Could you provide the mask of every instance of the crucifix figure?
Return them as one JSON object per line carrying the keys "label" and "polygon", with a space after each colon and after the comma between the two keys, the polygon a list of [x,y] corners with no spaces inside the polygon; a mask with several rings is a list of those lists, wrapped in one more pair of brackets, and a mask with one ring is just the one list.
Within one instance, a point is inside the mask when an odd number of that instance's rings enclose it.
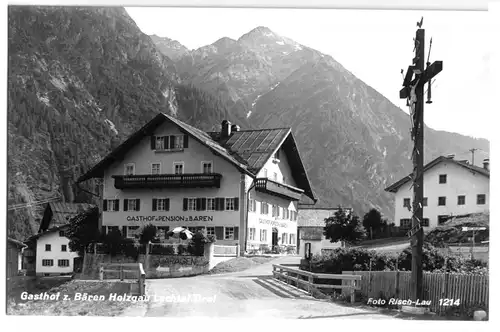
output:
{"label": "crucifix figure", "polygon": [[[425,59],[425,30],[420,26],[416,33],[415,44],[415,56],[404,78],[403,87],[400,91],[400,99],[406,99],[409,107],[412,126],[411,133],[411,137],[414,142],[414,146],[412,155],[413,165],[413,194],[412,217],[412,228],[408,234],[411,239],[412,251],[412,283],[413,287],[412,300],[423,300],[422,295],[423,273],[422,266],[423,229],[421,224],[423,220],[423,202],[424,192],[423,183],[424,143],[424,86],[426,83],[431,84],[432,78],[442,71],[442,61],[436,61],[430,65],[429,58],[426,64]],[[429,99],[430,101],[430,89],[428,89]]]}

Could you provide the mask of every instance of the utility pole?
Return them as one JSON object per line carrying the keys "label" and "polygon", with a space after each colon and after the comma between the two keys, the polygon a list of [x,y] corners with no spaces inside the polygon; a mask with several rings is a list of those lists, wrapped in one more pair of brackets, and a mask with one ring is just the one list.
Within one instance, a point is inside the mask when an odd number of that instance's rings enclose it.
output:
{"label": "utility pole", "polygon": [[477,148],[473,148],[469,150],[472,154],[472,165],[474,165],[474,152],[478,150]]}
{"label": "utility pole", "polygon": [[414,145],[412,156],[413,162],[413,196],[412,219],[412,228],[407,234],[411,238],[412,254],[412,300],[423,299],[423,272],[422,267],[423,229],[421,223],[423,220],[423,208],[424,186],[423,176],[424,160],[424,85],[428,82],[427,99],[426,103],[431,104],[431,83],[432,78],[442,71],[442,61],[436,61],[431,65],[429,61],[430,53],[430,48],[427,62],[425,62],[425,30],[421,28],[423,19],[417,24],[418,28],[414,42],[415,57],[409,67],[403,82],[403,89],[400,90],[400,99],[407,99],[407,103],[411,110],[410,114],[413,126],[411,131],[411,135]]}

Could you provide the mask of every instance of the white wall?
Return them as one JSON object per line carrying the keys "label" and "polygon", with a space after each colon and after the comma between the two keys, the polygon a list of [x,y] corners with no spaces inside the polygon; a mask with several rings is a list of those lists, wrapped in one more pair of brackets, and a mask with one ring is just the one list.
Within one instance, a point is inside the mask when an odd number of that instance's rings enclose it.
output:
{"label": "white wall", "polygon": [[311,243],[311,253],[314,255],[321,255],[321,249],[331,249],[340,248],[341,246],[340,240],[339,242],[331,243],[330,240],[325,239],[323,235],[322,240],[306,240],[300,239],[299,255],[302,257],[305,257],[305,251],[306,243]]}
{"label": "white wall", "polygon": [[[49,232],[39,237],[37,241],[36,258],[36,274],[51,273],[51,274],[68,273],[73,273],[73,259],[79,256],[78,254],[70,251],[69,246],[70,240],[66,237],[60,237],[58,230],[53,232]],[[65,267],[58,267],[58,259],[69,259],[69,266]],[[53,259],[53,266],[42,266],[42,259]],[[45,251],[45,244],[51,244],[51,251]],[[61,251],[61,245],[66,245],[67,251]]]}
{"label": "white wall", "polygon": [[[429,227],[424,227],[424,229],[429,229],[437,226],[438,222],[438,215],[457,215],[469,213],[485,212],[489,210],[489,178],[477,173],[475,174],[468,170],[449,161],[445,161],[435,166],[424,173],[424,197],[427,197],[427,206],[424,207],[423,213],[423,217],[429,219]],[[410,188],[412,182],[409,182],[400,187],[398,191],[395,195],[395,225],[400,226],[400,219],[407,219],[412,217],[411,213],[403,204],[404,198],[409,198],[413,203],[413,188]],[[486,194],[486,204],[482,205],[476,205],[477,194]],[[447,184],[439,184],[439,174],[447,174]],[[446,206],[438,206],[438,197],[446,196]],[[459,195],[465,195],[465,205],[458,205],[457,200]]]}

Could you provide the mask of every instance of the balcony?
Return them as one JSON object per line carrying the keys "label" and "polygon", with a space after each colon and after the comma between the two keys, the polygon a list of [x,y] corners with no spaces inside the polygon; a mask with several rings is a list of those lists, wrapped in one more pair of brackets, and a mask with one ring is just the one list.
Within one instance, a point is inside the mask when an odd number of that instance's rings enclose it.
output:
{"label": "balcony", "polygon": [[290,200],[296,201],[300,200],[303,193],[303,190],[292,186],[270,180],[266,178],[257,178],[255,188],[258,191]]}
{"label": "balcony", "polygon": [[167,188],[208,188],[213,187],[220,188],[220,181],[223,175],[216,173],[210,173],[206,174],[200,173],[198,174],[166,174],[144,175],[138,175],[120,176],[116,175],[112,176],[115,180],[115,188],[118,189]]}

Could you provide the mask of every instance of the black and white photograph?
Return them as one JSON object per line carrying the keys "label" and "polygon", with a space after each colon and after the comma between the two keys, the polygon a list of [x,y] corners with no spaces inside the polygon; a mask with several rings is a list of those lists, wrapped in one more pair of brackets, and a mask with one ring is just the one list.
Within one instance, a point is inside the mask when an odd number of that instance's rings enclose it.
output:
{"label": "black and white photograph", "polygon": [[12,4],[7,6],[6,52],[6,149],[5,262],[6,316],[77,316],[182,318],[187,325],[190,318],[309,320],[319,325],[345,321],[386,322],[427,321],[471,321],[469,328],[479,328],[491,319],[490,250],[490,143],[495,135],[492,65],[495,23],[485,1],[454,9],[419,8],[326,8],[299,6],[185,6],[83,3],[79,5]]}

